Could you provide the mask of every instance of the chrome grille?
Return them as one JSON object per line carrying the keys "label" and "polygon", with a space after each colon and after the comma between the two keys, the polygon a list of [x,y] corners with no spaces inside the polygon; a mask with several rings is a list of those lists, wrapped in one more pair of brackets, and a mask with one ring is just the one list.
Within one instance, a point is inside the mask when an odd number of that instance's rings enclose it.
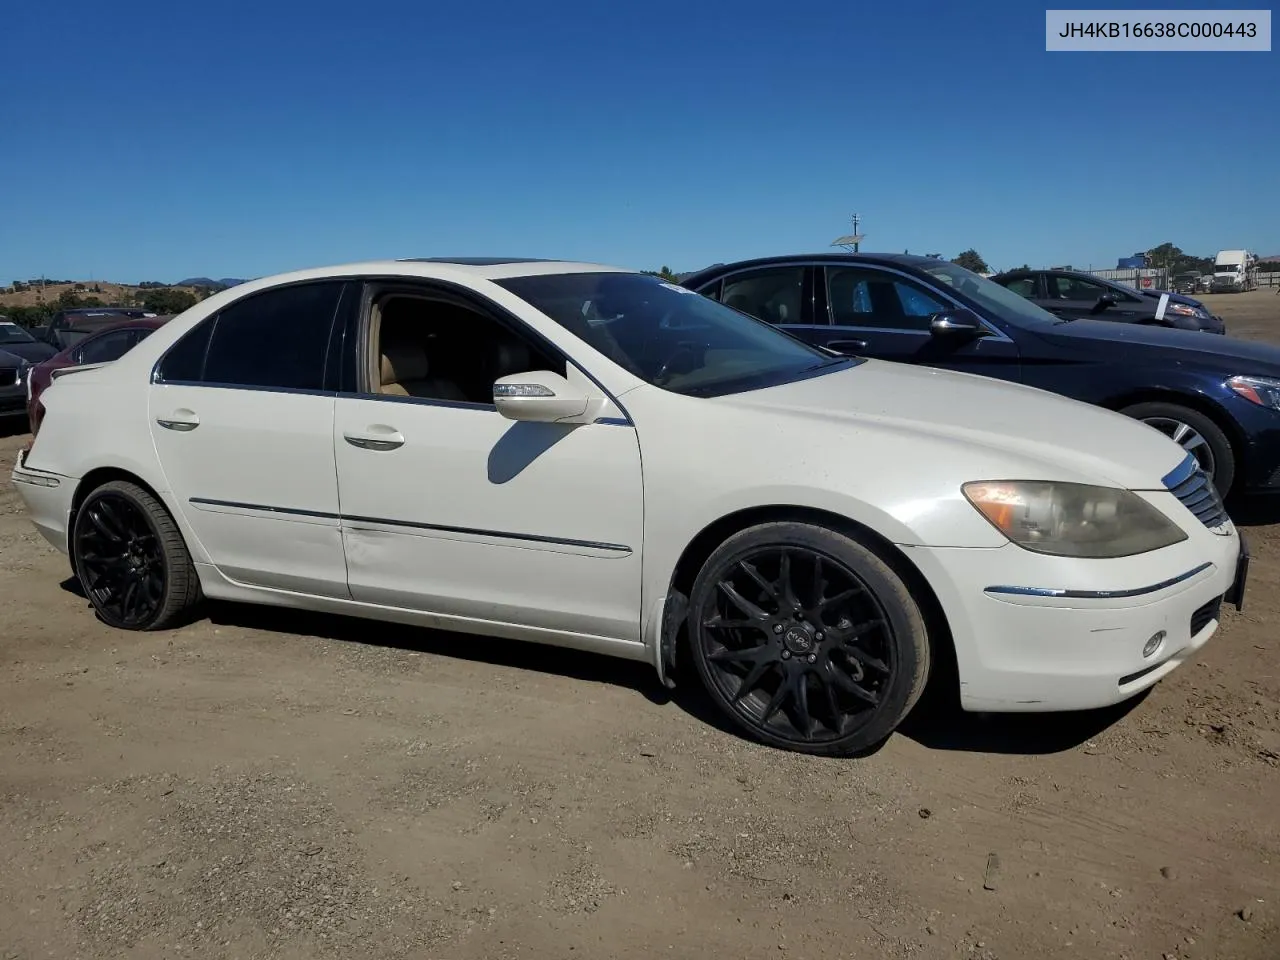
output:
{"label": "chrome grille", "polygon": [[1185,460],[1164,478],[1164,484],[1206,527],[1213,528],[1221,526],[1229,520],[1225,507],[1216,489],[1198,464],[1193,455],[1188,454]]}

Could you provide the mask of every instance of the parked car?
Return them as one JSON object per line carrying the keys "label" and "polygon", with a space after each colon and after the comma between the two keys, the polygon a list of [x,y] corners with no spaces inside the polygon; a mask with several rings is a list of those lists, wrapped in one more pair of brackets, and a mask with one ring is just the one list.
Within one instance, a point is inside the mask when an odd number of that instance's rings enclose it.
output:
{"label": "parked car", "polygon": [[49,358],[56,352],[50,345],[38,341],[23,327],[8,320],[0,320],[0,351],[22,358],[31,363],[37,363]]}
{"label": "parked car", "polygon": [[38,432],[44,411],[40,397],[60,370],[74,366],[113,362],[168,320],[170,316],[157,316],[148,318],[118,321],[88,335],[52,357],[32,367],[26,379],[27,412],[32,435]]}
{"label": "parked car", "polygon": [[1183,295],[1190,296],[1200,292],[1202,288],[1202,274],[1198,271],[1189,271],[1175,276],[1172,282],[1173,292]]}
{"label": "parked car", "polygon": [[1185,295],[1163,291],[1142,291],[1083,272],[1063,270],[1016,270],[992,276],[993,281],[1029,299],[1047,311],[1061,317],[1076,319],[1093,319],[1173,327],[1221,334],[1225,333],[1225,322],[1219,317],[1212,315],[1204,304]]}
{"label": "parked car", "polygon": [[[953,369],[1019,382],[1125,413],[1167,434],[1193,454],[1224,496],[1231,490],[1280,490],[1280,349],[1264,344],[1182,330],[1054,316],[1014,292],[947,261],[906,255],[823,254],[751,260],[709,268],[683,280],[687,287],[785,328],[805,341],[846,353]],[[1050,443],[1057,427],[1047,422],[1041,431]]]}
{"label": "parked car", "polygon": [[1116,414],[1017,384],[835,355],[659,278],[591,264],[475,259],[368,263],[297,272],[227,290],[181,314],[110,365],[67,369],[44,394],[44,425],[12,474],[38,530],[69,557],[99,618],[115,628],[152,631],[177,625],[206,597],[310,609],[463,631],[552,643],[648,662],[669,682],[691,664],[715,704],[744,731],[776,747],[841,755],[878,743],[903,720],[936,668],[968,710],[1039,711],[1094,707],[1132,697],[1182,664],[1215,633],[1222,602],[1240,604],[1247,563],[1241,539],[1195,459],[1166,437]]}
{"label": "parked car", "polygon": [[0,349],[0,423],[11,421],[15,417],[25,415],[26,380],[31,364],[24,358]]}
{"label": "parked car", "polygon": [[49,324],[42,331],[43,339],[60,351],[68,347],[93,332],[126,319],[140,319],[157,316],[154,312],[139,309],[122,307],[97,307],[93,308],[78,308],[61,310],[52,317]]}

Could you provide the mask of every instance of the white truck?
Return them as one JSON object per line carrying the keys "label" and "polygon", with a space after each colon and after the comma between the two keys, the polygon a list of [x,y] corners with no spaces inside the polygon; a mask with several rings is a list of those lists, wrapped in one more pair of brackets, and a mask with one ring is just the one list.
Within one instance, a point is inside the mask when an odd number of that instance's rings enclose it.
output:
{"label": "white truck", "polygon": [[1246,250],[1222,250],[1216,254],[1211,288],[1212,292],[1245,292],[1257,288],[1257,256]]}

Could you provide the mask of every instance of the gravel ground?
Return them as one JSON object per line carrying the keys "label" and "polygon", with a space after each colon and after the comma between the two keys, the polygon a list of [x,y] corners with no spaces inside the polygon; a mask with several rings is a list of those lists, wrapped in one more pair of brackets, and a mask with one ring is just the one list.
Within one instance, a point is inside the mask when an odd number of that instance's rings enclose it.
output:
{"label": "gravel ground", "polygon": [[[35,535],[6,476],[24,436],[0,438],[0,654],[0,958],[323,957],[506,958],[510,957],[1157,958],[1276,960],[1280,951],[1280,526],[1266,525],[1268,505],[1242,505],[1255,557],[1246,612],[1230,615],[1201,658],[1124,708],[1076,716],[958,717],[917,725],[856,762],[803,758],[756,746],[723,729],[691,691],[669,700],[647,667],[549,648],[228,605],[181,631],[137,636],[104,628],[69,582],[66,562]],[[1237,336],[1280,340],[1280,298],[1262,293],[1209,298]]]}

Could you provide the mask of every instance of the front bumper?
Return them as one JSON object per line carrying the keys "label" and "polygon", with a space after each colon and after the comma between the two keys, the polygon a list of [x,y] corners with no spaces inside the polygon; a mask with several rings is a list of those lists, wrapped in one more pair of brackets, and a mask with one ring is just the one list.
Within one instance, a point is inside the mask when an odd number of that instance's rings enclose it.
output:
{"label": "front bumper", "polygon": [[26,415],[26,389],[25,382],[18,382],[0,388],[0,417]]}
{"label": "front bumper", "polygon": [[1234,530],[1223,536],[1205,530],[1179,544],[1138,557],[1087,561],[1036,555],[1013,545],[992,549],[913,547],[907,552],[933,586],[951,627],[959,672],[961,704],[965,710],[999,712],[1047,712],[1098,708],[1126,700],[1159,681],[1193,656],[1218,629],[1220,604],[1230,599],[1241,572],[1242,541]]}

